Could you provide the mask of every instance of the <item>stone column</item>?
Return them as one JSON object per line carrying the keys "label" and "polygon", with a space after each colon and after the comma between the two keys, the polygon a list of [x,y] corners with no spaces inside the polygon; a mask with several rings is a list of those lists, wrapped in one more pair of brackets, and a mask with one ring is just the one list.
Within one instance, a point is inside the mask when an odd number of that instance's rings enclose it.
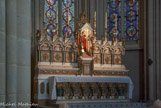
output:
{"label": "stone column", "polygon": [[6,95],[5,97],[6,91],[6,0],[0,0],[0,14],[1,12],[0,17],[0,52],[1,50],[0,55],[0,102],[5,102],[6,98],[5,100]]}
{"label": "stone column", "polygon": [[35,29],[37,30],[41,28],[39,28],[40,26],[39,22],[40,22],[39,9],[39,4],[40,6],[39,1],[40,0],[34,0],[35,4],[34,8],[35,10],[35,17],[34,15],[35,21]]}
{"label": "stone column", "polygon": [[95,7],[96,9],[95,4],[96,3],[95,0],[90,0],[90,6],[91,10],[90,8],[90,13],[91,19],[90,17],[91,21],[91,25],[93,26],[93,20],[94,12],[96,11]]}
{"label": "stone column", "polygon": [[80,19],[82,11],[82,1],[80,0],[78,0],[78,18]]}
{"label": "stone column", "polygon": [[6,46],[7,44],[6,49],[7,47],[6,52],[7,50],[6,54],[7,58],[6,59],[7,64],[6,71],[7,78],[6,81],[7,82],[6,85],[6,93],[7,91],[6,98],[6,102],[9,103],[16,103],[16,86],[17,86],[16,82],[17,76],[16,77],[17,73],[17,52],[16,47],[17,47],[16,43],[17,45],[16,28],[16,24],[17,26],[16,21],[17,23],[16,18],[17,16],[16,11],[17,7],[16,9],[16,0],[7,0],[6,3],[7,8],[6,9],[7,14],[6,12],[7,27],[5,28],[7,28],[6,33],[7,37],[5,38],[7,39]]}
{"label": "stone column", "polygon": [[96,5],[97,15],[97,25],[96,23],[97,29],[96,27],[97,34],[97,38],[100,39],[101,39],[101,37],[104,33],[104,26],[103,26],[105,21],[104,20],[104,13],[103,9],[104,7],[103,8],[104,4],[103,6],[104,2],[103,0],[97,0],[96,4],[97,6]]}
{"label": "stone column", "polygon": [[75,6],[74,4],[75,8],[74,10],[75,12],[75,23],[78,18],[78,0],[75,0]]}
{"label": "stone column", "polygon": [[147,74],[148,76],[147,69],[147,62],[148,56],[147,58],[148,54],[147,56],[148,49],[148,47],[147,44],[148,46],[147,39],[147,33],[148,35],[147,30],[148,28],[147,23],[147,19],[148,15],[147,14],[148,10],[146,9],[148,9],[147,4],[147,0],[144,0],[144,19],[145,17],[144,22],[144,29],[145,27],[144,32],[144,100],[147,100],[147,93],[148,95],[147,86]]}
{"label": "stone column", "polygon": [[[160,42],[159,46],[160,50],[159,52],[160,56],[159,57],[159,61],[161,61],[161,8],[159,8],[159,13],[160,11],[159,16],[159,36],[160,34],[159,38]],[[159,94],[159,98],[161,101],[161,66],[160,66],[159,79],[159,92],[160,90]],[[161,6],[161,1],[159,1],[159,6]]]}
{"label": "stone column", "polygon": [[161,44],[160,42],[161,40],[159,39],[161,39],[159,35],[159,7],[160,9],[159,1],[161,0],[156,0],[155,5],[155,13],[156,17],[155,22],[156,26],[155,24],[156,28],[155,30],[156,34],[154,35],[156,35],[155,42],[155,51],[156,49],[155,57],[156,63],[155,67],[156,71],[155,69],[156,74],[155,72],[156,85],[155,98],[158,99],[159,99],[159,91],[160,93],[159,88],[159,81],[160,77],[159,76],[160,70],[160,66],[161,66],[159,58],[160,58],[160,49],[159,45]]}
{"label": "stone column", "polygon": [[160,46],[159,48],[160,43],[159,28],[159,0],[152,0],[154,1],[149,0],[148,7],[149,5],[148,10],[149,8],[148,13],[149,18],[148,23],[149,24],[148,27],[149,27],[148,32],[148,58],[150,58],[153,62],[153,64],[148,66],[149,72],[149,78],[148,76],[149,84],[149,100],[155,100],[159,98],[159,82],[160,76],[159,78],[160,66],[160,59],[159,61],[160,55]]}
{"label": "stone column", "polygon": [[160,43],[159,28],[159,0],[149,0],[148,3],[148,58],[152,60],[153,62],[152,64],[148,66],[148,71],[149,73],[148,77],[149,85],[148,83],[149,95],[149,100],[153,100],[152,101],[158,98],[159,98],[159,80],[160,64],[160,59],[159,61],[160,55],[160,46],[159,48]]}
{"label": "stone column", "polygon": [[[25,102],[30,103],[30,101],[31,95],[30,97],[31,91],[31,84],[30,86],[31,78],[31,68],[30,70],[31,62],[30,64],[31,58],[31,32],[32,28],[31,23],[31,0],[16,0],[17,2],[17,53],[18,51],[17,56],[17,102]],[[30,107],[29,105],[28,108]],[[19,107],[21,107],[20,105]]]}
{"label": "stone column", "polygon": [[[154,61],[155,60],[154,57],[154,41],[155,43],[154,38],[154,1],[152,0],[148,0],[148,58],[150,63],[150,60]],[[148,69],[148,73],[149,71],[148,79],[149,83],[148,81],[149,94],[148,92],[149,96],[149,100],[154,100],[154,63],[150,65],[149,63]]]}
{"label": "stone column", "polygon": [[[107,11],[107,1],[105,0],[103,0],[103,26],[102,24],[103,28],[103,34],[104,36],[106,31],[107,34],[107,30],[105,31],[105,20],[108,20],[106,19],[105,19],[105,15]],[[107,15],[108,15],[108,14],[107,13]],[[102,59],[103,59],[103,58],[102,57]]]}

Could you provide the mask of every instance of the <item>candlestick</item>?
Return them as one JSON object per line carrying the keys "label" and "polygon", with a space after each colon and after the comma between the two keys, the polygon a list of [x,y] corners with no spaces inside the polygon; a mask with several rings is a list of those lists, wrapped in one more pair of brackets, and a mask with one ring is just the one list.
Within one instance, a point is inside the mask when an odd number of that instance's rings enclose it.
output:
{"label": "candlestick", "polygon": [[94,28],[96,28],[96,12],[95,10],[94,17]]}
{"label": "candlestick", "polygon": [[87,30],[87,38],[88,36],[88,28]]}
{"label": "candlestick", "polygon": [[95,13],[95,19],[97,20],[96,10]]}
{"label": "candlestick", "polygon": [[107,28],[103,29],[105,30],[105,38],[107,35]]}
{"label": "candlestick", "polygon": [[107,29],[107,11],[105,14],[105,29]]}

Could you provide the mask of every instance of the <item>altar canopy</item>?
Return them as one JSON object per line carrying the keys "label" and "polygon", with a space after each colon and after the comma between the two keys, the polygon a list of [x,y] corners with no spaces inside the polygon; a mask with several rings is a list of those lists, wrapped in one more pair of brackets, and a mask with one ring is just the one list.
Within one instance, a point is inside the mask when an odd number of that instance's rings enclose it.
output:
{"label": "altar canopy", "polygon": [[124,76],[126,77],[112,76],[107,76],[103,77],[102,75],[102,77],[92,76],[76,76],[78,77],[74,76],[54,76],[50,78],[50,82],[48,83],[52,84],[51,100],[55,100],[57,98],[56,85],[57,82],[90,82],[105,83],[127,83],[129,87],[129,93],[128,91],[129,95],[128,93],[130,99],[132,99],[133,85],[133,83],[130,77]]}

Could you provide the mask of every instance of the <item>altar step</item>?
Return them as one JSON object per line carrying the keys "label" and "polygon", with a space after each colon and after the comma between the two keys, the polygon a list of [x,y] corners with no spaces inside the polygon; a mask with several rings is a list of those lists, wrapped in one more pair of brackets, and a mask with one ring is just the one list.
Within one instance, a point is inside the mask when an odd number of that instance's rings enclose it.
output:
{"label": "altar step", "polygon": [[70,103],[63,106],[64,105],[59,106],[59,105],[54,106],[56,105],[48,106],[44,106],[38,108],[155,108],[151,105],[153,104],[149,105],[146,103],[133,103],[135,102],[131,103],[125,103],[127,102],[123,103]]}

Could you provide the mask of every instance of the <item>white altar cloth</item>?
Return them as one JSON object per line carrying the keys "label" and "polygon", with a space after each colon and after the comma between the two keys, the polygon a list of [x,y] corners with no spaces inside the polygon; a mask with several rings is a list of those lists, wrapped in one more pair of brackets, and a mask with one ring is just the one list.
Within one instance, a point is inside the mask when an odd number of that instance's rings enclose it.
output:
{"label": "white altar cloth", "polygon": [[52,84],[51,100],[55,100],[56,98],[56,83],[59,82],[99,82],[114,83],[128,83],[129,85],[129,98],[132,99],[133,85],[131,78],[126,76],[125,77],[121,76],[100,76],[102,77],[94,76],[54,76],[50,78],[50,84]]}

